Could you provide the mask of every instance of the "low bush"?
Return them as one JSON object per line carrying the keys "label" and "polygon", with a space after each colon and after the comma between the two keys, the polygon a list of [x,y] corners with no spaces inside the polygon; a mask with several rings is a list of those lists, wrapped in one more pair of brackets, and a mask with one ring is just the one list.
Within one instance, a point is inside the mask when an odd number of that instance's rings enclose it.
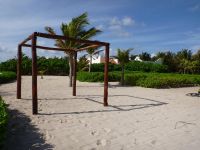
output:
{"label": "low bush", "polygon": [[[65,58],[59,58],[55,57],[53,58],[37,57],[37,63],[38,71],[44,71],[44,74],[49,75],[68,75],[69,73],[69,65],[68,58],[64,57]],[[31,75],[32,73],[32,59],[27,56],[23,54],[22,61],[22,66],[21,64],[22,70],[22,75]],[[0,63],[0,71],[9,71],[16,72],[17,70],[17,59],[15,58]]]}
{"label": "low bush", "polygon": [[12,82],[10,81],[16,80],[16,73],[14,72],[8,71],[6,72],[0,72],[0,84],[5,83]]}
{"label": "low bush", "polygon": [[[87,72],[78,72],[77,77],[78,80],[84,82],[103,82],[104,80],[104,73],[102,72],[89,72],[91,73]],[[120,75],[119,73],[111,72],[110,72],[108,76],[109,83],[110,82],[119,81],[120,79]]]}
{"label": "low bush", "polygon": [[4,144],[6,136],[7,128],[8,120],[8,116],[7,107],[3,100],[2,99],[0,95],[0,149],[3,149]]}
{"label": "low bush", "polygon": [[[96,64],[92,64],[91,67],[91,72],[104,72],[104,63],[100,63]],[[120,65],[114,64],[109,63],[109,67],[108,70],[111,71],[121,71],[121,69]]]}
{"label": "low bush", "polygon": [[0,71],[9,71],[16,72],[17,70],[17,59],[10,59],[4,62],[1,62],[0,65]]}
{"label": "low bush", "polygon": [[[154,72],[163,73],[168,72],[168,67],[165,65],[157,64],[149,62],[141,62],[137,61],[133,61],[131,62],[130,62],[126,64],[125,65],[125,70],[128,71],[135,71],[150,72]],[[92,64],[91,67],[91,71],[94,72],[103,72],[104,70],[104,63],[101,63],[97,64]],[[121,71],[121,66],[117,64],[109,64],[109,71]]]}
{"label": "low bush", "polygon": [[179,87],[192,86],[199,85],[200,83],[200,76],[198,75],[190,75],[178,74],[160,73],[131,73],[133,74],[129,74],[125,75],[125,83],[128,85],[136,86],[140,86],[150,88],[172,88]]}
{"label": "low bush", "polygon": [[165,65],[158,64],[149,62],[141,62],[137,61],[133,61],[128,63],[125,65],[125,70],[130,71],[135,71],[150,72],[154,72],[163,73],[168,72],[168,67]]}
{"label": "low bush", "polygon": [[[125,75],[125,83],[126,85],[135,86],[140,86],[150,88],[171,88],[180,87],[191,86],[195,86],[200,84],[200,75],[177,74],[167,73],[154,73],[134,72],[127,72],[126,70]],[[92,73],[84,72],[79,72],[77,78],[79,81],[86,82],[103,82],[104,80],[104,73],[102,72],[90,72]],[[109,82],[113,81],[120,81],[121,77],[121,72],[109,72],[109,74],[108,78]]]}
{"label": "low bush", "polygon": [[140,73],[134,74],[128,73],[130,74],[125,74],[125,85],[137,86],[138,85],[138,81],[142,80],[146,80],[144,79],[148,76],[144,74],[138,74]]}

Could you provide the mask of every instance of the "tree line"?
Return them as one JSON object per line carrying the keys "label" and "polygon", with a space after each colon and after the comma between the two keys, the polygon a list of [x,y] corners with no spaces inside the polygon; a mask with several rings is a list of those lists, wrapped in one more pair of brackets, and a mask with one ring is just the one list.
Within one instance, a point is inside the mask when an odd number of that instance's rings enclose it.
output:
{"label": "tree line", "polygon": [[[163,62],[163,67],[161,65],[157,67],[161,68],[159,67],[165,68],[157,72],[161,72],[163,70],[163,72],[179,73],[196,74],[200,73],[200,50],[196,51],[198,52],[194,54],[189,50],[185,49],[182,50],[175,53],[169,51],[167,52],[158,52],[155,56],[151,57],[150,53],[145,52],[138,55],[144,62],[138,63],[135,62],[133,57],[134,56],[129,53],[125,53],[125,55],[122,55],[120,51],[119,55],[116,58],[120,59],[121,64],[124,66],[124,63],[129,63],[125,65],[125,70],[127,70],[131,71],[131,67],[134,71],[146,71],[144,72],[152,71],[151,69],[149,70],[145,67],[150,66],[147,64],[156,64],[155,61],[159,59]],[[69,60],[68,56],[59,58],[57,57],[51,58],[47,58],[38,56],[37,59],[37,63],[38,71],[44,71],[44,74],[51,75],[68,75],[69,73]],[[11,71],[16,72],[17,58],[13,58],[1,63],[0,64],[0,71]],[[22,73],[25,75],[31,75],[31,72],[32,62],[31,58],[23,54],[22,61]],[[85,54],[84,56],[80,57],[78,63],[78,71],[89,71],[89,61],[86,57]],[[91,71],[100,72],[104,69],[104,65],[102,64],[92,64],[91,67]],[[109,71],[119,71],[121,67],[120,64],[110,64],[110,68]],[[122,60],[125,59],[127,60]]]}
{"label": "tree line", "polygon": [[[185,49],[183,49],[179,51],[175,53],[175,52],[170,51],[162,52],[158,52],[156,55],[156,56],[151,57],[150,53],[144,52],[141,54],[139,54],[140,59],[144,61],[155,61],[159,59],[160,57],[162,64],[163,64],[168,66],[168,70],[169,72],[186,73],[192,73],[190,74],[200,73],[200,49],[195,53],[193,54],[191,50]],[[135,55],[131,55],[131,59],[133,60],[136,56]]]}

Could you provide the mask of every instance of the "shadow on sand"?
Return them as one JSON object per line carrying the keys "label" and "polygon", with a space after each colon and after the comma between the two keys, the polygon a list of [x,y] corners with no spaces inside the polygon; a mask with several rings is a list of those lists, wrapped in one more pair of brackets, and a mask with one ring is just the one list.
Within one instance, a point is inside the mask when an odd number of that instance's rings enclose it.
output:
{"label": "shadow on sand", "polygon": [[20,112],[17,110],[9,110],[10,117],[9,122],[8,129],[8,133],[6,142],[5,147],[6,150],[52,150],[53,148],[53,146],[44,142],[46,141],[44,140],[42,135],[36,127],[32,124],[31,125],[31,120],[24,114]]}
{"label": "shadow on sand", "polygon": [[187,96],[196,97],[200,97],[200,93],[190,93],[186,94]]}
{"label": "shadow on sand", "polygon": [[[120,111],[122,112],[146,108],[159,106],[168,104],[169,103],[161,102],[156,100],[140,97],[133,96],[129,95],[112,95],[108,97],[119,97],[119,96],[123,98],[126,97],[132,98],[133,102],[136,99],[140,99],[146,101],[150,102],[149,103],[130,105],[111,105],[109,104],[105,109],[99,110],[90,110],[80,111],[68,112],[44,113],[40,113],[39,111],[39,115],[51,115],[68,114],[78,114],[91,113],[108,112]],[[99,104],[101,104],[104,109],[103,102],[96,100],[96,98],[101,98],[103,99],[102,95],[78,95],[79,98],[70,98],[73,99],[81,99],[85,100]],[[65,98],[61,99],[59,99],[57,100],[62,100],[69,100],[69,98]],[[50,100],[56,100],[57,98],[53,99],[47,99]]]}

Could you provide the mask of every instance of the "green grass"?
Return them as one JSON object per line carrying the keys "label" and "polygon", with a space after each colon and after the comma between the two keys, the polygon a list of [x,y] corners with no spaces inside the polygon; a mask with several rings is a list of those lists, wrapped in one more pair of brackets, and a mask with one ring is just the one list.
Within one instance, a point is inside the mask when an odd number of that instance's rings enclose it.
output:
{"label": "green grass", "polygon": [[15,72],[7,71],[2,71],[4,72],[0,72],[0,84],[5,83],[6,83],[16,80],[16,73]]}
{"label": "green grass", "polygon": [[8,116],[7,107],[3,100],[2,99],[0,95],[0,149],[3,149],[4,144],[6,136],[7,128],[8,120]]}
{"label": "green grass", "polygon": [[[179,74],[171,73],[149,73],[139,72],[135,72],[127,71],[129,72],[125,72],[125,84],[127,85],[134,86],[138,86],[150,88],[171,88],[180,87],[193,86],[200,85],[200,75]],[[84,72],[79,72],[77,78],[79,81],[86,82],[103,82],[104,78],[104,73],[102,72],[90,72],[92,73]],[[114,81],[120,81],[120,78],[121,72],[109,72],[109,82]]]}

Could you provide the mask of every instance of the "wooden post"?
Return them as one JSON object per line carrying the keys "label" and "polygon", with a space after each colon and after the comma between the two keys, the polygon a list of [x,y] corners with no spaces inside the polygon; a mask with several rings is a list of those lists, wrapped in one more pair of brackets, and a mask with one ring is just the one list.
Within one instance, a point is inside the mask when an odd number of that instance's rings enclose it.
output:
{"label": "wooden post", "polygon": [[108,71],[109,57],[109,45],[108,43],[105,47],[105,58],[104,73],[104,106],[108,106],[108,101],[107,103],[108,97]]}
{"label": "wooden post", "polygon": [[75,52],[74,55],[74,61],[73,74],[73,96],[76,96],[76,79],[77,65],[77,52]]}
{"label": "wooden post", "polygon": [[17,99],[21,99],[21,71],[22,57],[22,46],[20,45],[18,45],[18,54],[17,69]]}
{"label": "wooden post", "polygon": [[37,114],[38,113],[38,109],[37,94],[37,57],[36,48],[36,44],[37,38],[35,32],[32,37],[32,112],[33,114]]}

